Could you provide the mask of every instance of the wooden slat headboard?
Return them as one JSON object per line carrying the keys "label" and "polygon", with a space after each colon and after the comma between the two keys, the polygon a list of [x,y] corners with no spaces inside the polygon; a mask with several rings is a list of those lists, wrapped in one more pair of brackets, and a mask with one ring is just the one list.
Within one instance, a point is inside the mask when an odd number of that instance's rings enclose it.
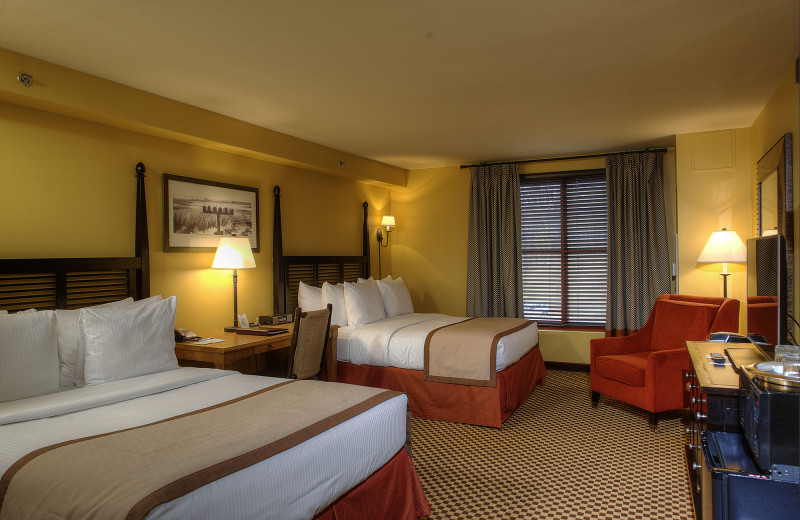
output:
{"label": "wooden slat headboard", "polygon": [[298,305],[297,293],[300,281],[312,286],[321,287],[324,282],[337,283],[345,281],[354,282],[360,277],[366,279],[369,275],[369,237],[367,224],[368,214],[368,202],[363,202],[362,256],[337,256],[333,255],[315,256],[287,256],[283,255],[280,201],[280,187],[275,185],[274,192],[273,268],[274,313],[291,313]]}
{"label": "wooden slat headboard", "polygon": [[73,309],[123,299],[129,296],[139,299],[149,297],[149,250],[144,186],[145,166],[140,162],[136,166],[137,189],[136,210],[135,257],[77,258],[0,259],[0,309],[12,312],[33,308],[38,310],[55,309]]}

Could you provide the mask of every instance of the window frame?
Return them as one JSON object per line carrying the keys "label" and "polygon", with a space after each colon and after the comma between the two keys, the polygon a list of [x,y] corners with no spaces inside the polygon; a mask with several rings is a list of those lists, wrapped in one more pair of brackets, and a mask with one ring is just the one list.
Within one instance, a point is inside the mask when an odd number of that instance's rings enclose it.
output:
{"label": "window frame", "polygon": [[557,254],[561,257],[558,265],[560,270],[561,310],[560,321],[545,321],[535,317],[541,329],[592,331],[604,330],[605,326],[606,312],[602,315],[603,322],[588,322],[564,321],[569,315],[569,266],[568,259],[570,254],[581,253],[602,253],[606,255],[605,268],[606,278],[608,271],[607,242],[608,232],[608,203],[606,198],[605,214],[606,248],[595,248],[569,249],[567,230],[568,225],[566,181],[578,177],[594,177],[601,178],[605,181],[605,170],[601,168],[590,169],[541,173],[528,173],[520,174],[520,181],[521,187],[532,182],[556,180],[560,182],[561,240],[559,249],[548,249],[527,250],[523,248],[523,240],[520,244],[521,258],[526,254],[544,253]]}

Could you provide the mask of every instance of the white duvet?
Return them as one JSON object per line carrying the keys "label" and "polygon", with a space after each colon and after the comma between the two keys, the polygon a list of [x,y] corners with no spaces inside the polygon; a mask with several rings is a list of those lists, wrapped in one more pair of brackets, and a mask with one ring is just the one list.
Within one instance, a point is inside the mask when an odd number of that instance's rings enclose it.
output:
{"label": "white duvet", "polygon": [[[243,518],[308,519],[388,462],[405,444],[407,396],[401,394],[297,446],[246,469],[216,481],[153,510],[148,518]],[[19,458],[36,449],[62,441],[141,425],[213,405],[279,383],[282,379],[242,375],[236,372],[196,368],[180,368],[164,372],[0,404],[0,476]]]}
{"label": "white duvet", "polygon": [[[340,328],[338,332],[337,357],[341,361],[364,365],[389,366],[417,370],[424,370],[424,342],[428,333],[437,328],[468,319],[440,314],[414,313],[400,315],[352,328]],[[498,372],[517,362],[538,343],[538,329],[535,323],[519,331],[501,338],[497,346],[496,368]]]}

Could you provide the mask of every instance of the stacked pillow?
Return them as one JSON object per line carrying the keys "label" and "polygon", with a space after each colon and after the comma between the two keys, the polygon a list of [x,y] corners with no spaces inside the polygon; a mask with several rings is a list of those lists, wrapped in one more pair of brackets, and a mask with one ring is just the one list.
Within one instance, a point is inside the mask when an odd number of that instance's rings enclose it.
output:
{"label": "stacked pillow", "polygon": [[298,304],[303,311],[317,310],[325,307],[329,302],[332,306],[331,325],[355,327],[390,317],[414,312],[410,294],[402,278],[393,279],[390,275],[383,279],[375,281],[372,277],[365,279],[359,278],[357,283],[346,282],[339,284],[330,284],[326,281],[320,289],[300,282],[298,289]]}
{"label": "stacked pillow", "polygon": [[174,321],[176,306],[176,296],[164,300],[157,296],[135,302],[131,299],[78,310],[34,311],[12,314],[0,313],[0,402],[57,392],[60,387],[91,385],[178,368],[174,350]]}
{"label": "stacked pillow", "polygon": [[9,314],[0,315],[0,402],[3,402],[56,392],[59,388],[58,359],[55,311],[49,310],[40,312]]}

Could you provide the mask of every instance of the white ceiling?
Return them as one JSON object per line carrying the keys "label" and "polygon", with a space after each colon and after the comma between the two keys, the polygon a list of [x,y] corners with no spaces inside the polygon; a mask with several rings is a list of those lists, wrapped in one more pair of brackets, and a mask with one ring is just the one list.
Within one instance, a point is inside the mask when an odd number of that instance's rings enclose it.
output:
{"label": "white ceiling", "polygon": [[0,47],[85,72],[350,153],[409,169],[491,160],[527,158],[674,144],[674,134],[750,126],[798,56],[798,0],[365,0],[313,1],[197,0],[0,0]]}

